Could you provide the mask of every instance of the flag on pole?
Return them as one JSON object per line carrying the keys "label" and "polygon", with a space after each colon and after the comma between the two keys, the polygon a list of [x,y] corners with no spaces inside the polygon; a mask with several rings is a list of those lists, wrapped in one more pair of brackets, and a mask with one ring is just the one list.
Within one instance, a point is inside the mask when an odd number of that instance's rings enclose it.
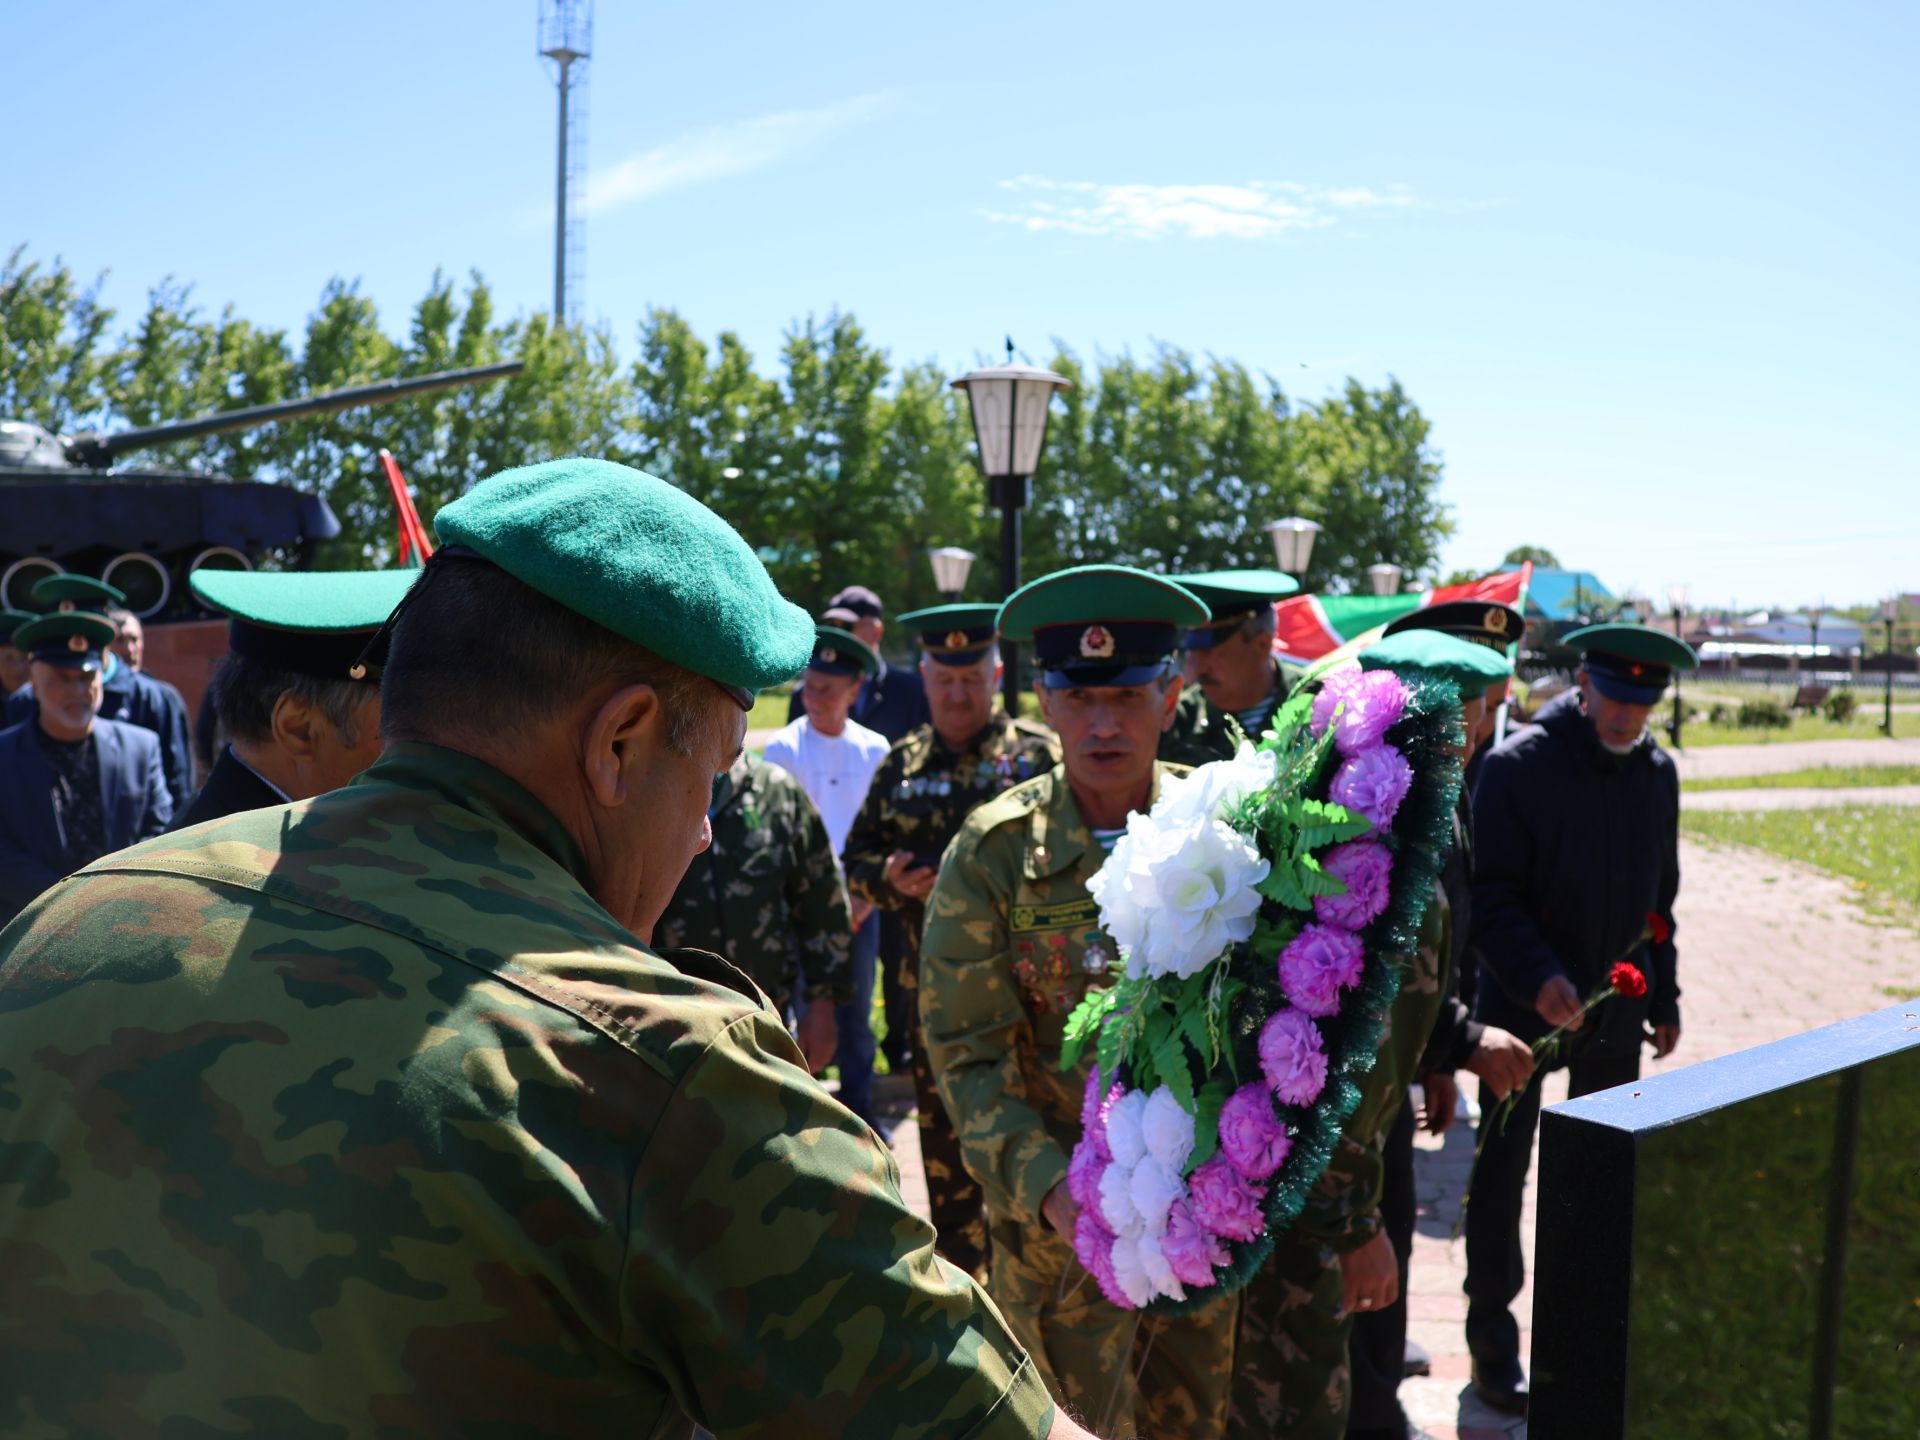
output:
{"label": "flag on pole", "polygon": [[379,451],[379,459],[395,503],[398,532],[398,565],[420,567],[433,553],[433,548],[400,468],[391,453],[384,448]]}
{"label": "flag on pole", "polygon": [[1507,605],[1523,612],[1533,564],[1526,562],[1517,570],[1498,572],[1475,581],[1390,596],[1352,595],[1331,596],[1299,595],[1276,602],[1275,652],[1281,659],[1302,666],[1316,664],[1351,643],[1365,640],[1394,619],[1431,604],[1462,600],[1478,600]]}

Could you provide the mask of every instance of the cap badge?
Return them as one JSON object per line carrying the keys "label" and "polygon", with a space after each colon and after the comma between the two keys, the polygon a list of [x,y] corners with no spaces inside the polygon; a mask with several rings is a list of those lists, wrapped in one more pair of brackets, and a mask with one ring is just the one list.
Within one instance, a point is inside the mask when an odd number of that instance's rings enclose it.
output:
{"label": "cap badge", "polygon": [[838,662],[838,654],[836,650],[829,648],[822,648],[819,653],[819,659],[824,662],[829,664]]}
{"label": "cap badge", "polygon": [[1502,607],[1492,607],[1487,610],[1483,622],[1484,628],[1496,634],[1502,634],[1506,632],[1508,622],[1507,613]]}
{"label": "cap badge", "polygon": [[945,647],[952,650],[964,649],[967,645],[968,639],[964,631],[956,630],[948,633],[945,638]]}
{"label": "cap badge", "polygon": [[89,645],[86,637],[80,634],[72,634],[67,639],[67,646],[69,650],[77,654],[83,654],[88,651]]}
{"label": "cap badge", "polygon": [[1095,659],[1106,659],[1113,655],[1115,648],[1115,641],[1111,632],[1103,626],[1097,624],[1088,627],[1083,633],[1080,642],[1080,653],[1084,658]]}
{"label": "cap badge", "polygon": [[58,602],[57,607],[57,613],[69,613],[75,611],[77,607],[76,602],[70,599],[66,599]]}

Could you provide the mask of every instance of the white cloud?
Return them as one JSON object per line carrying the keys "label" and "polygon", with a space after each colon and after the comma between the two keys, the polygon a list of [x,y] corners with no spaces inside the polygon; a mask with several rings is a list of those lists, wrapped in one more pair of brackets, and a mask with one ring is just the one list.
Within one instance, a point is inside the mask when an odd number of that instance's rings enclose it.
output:
{"label": "white cloud", "polygon": [[875,92],[812,109],[791,110],[691,131],[589,175],[583,204],[588,214],[598,214],[656,196],[669,190],[764,168],[820,143],[837,132],[871,119],[889,103],[889,96]]}
{"label": "white cloud", "polygon": [[1291,182],[1250,182],[1243,184],[1111,184],[1083,181],[1062,181],[1029,175],[1002,182],[1002,188],[1020,197],[1013,208],[983,211],[986,219],[1035,231],[1056,230],[1079,234],[1158,238],[1163,237],[1265,239],[1291,231],[1322,228],[1336,224],[1342,212],[1412,207],[1416,202],[1405,186],[1318,189]]}

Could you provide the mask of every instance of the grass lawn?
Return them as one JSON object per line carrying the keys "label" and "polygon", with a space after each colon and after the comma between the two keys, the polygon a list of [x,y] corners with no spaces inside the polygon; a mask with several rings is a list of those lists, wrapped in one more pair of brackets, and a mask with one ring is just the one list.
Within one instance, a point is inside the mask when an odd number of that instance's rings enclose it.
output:
{"label": "grass lawn", "polygon": [[[1683,748],[1739,744],[1760,744],[1807,740],[1868,739],[1880,737],[1881,710],[1877,706],[1869,710],[1862,708],[1849,723],[1835,723],[1819,715],[1797,714],[1787,729],[1741,728],[1731,724],[1717,725],[1701,720],[1688,722],[1683,729]],[[1893,718],[1895,737],[1920,737],[1920,714],[1896,711]],[[1662,745],[1669,744],[1665,722],[1671,713],[1670,702],[1664,713],[1658,706],[1649,723]]]}
{"label": "grass lawn", "polygon": [[787,690],[771,690],[759,693],[748,717],[748,729],[777,729],[787,724],[791,692]]}
{"label": "grass lawn", "polygon": [[1865,806],[1810,810],[1778,810],[1743,812],[1682,811],[1680,824],[1685,831],[1703,838],[1748,845],[1849,878],[1877,908],[1911,919],[1920,915],[1920,817],[1910,808],[1894,806]]}
{"label": "grass lawn", "polygon": [[1828,766],[1752,776],[1682,779],[1681,789],[1688,792],[1762,788],[1832,788],[1878,786],[1900,786],[1920,784],[1920,766]]}

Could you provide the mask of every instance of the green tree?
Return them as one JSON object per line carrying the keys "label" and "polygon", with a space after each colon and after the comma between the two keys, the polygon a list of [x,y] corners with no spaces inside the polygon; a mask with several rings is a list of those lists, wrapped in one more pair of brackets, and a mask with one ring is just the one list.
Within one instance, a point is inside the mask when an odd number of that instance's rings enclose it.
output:
{"label": "green tree", "polygon": [[1532,545],[1520,545],[1508,551],[1501,562],[1504,567],[1515,567],[1529,562],[1543,569],[1559,569],[1563,568],[1555,553],[1543,547]]}
{"label": "green tree", "polygon": [[103,377],[112,363],[107,332],[115,313],[98,302],[105,274],[82,286],[58,259],[49,270],[24,260],[26,246],[15,246],[0,266],[0,417],[23,420],[60,433],[106,423],[110,417]]}

